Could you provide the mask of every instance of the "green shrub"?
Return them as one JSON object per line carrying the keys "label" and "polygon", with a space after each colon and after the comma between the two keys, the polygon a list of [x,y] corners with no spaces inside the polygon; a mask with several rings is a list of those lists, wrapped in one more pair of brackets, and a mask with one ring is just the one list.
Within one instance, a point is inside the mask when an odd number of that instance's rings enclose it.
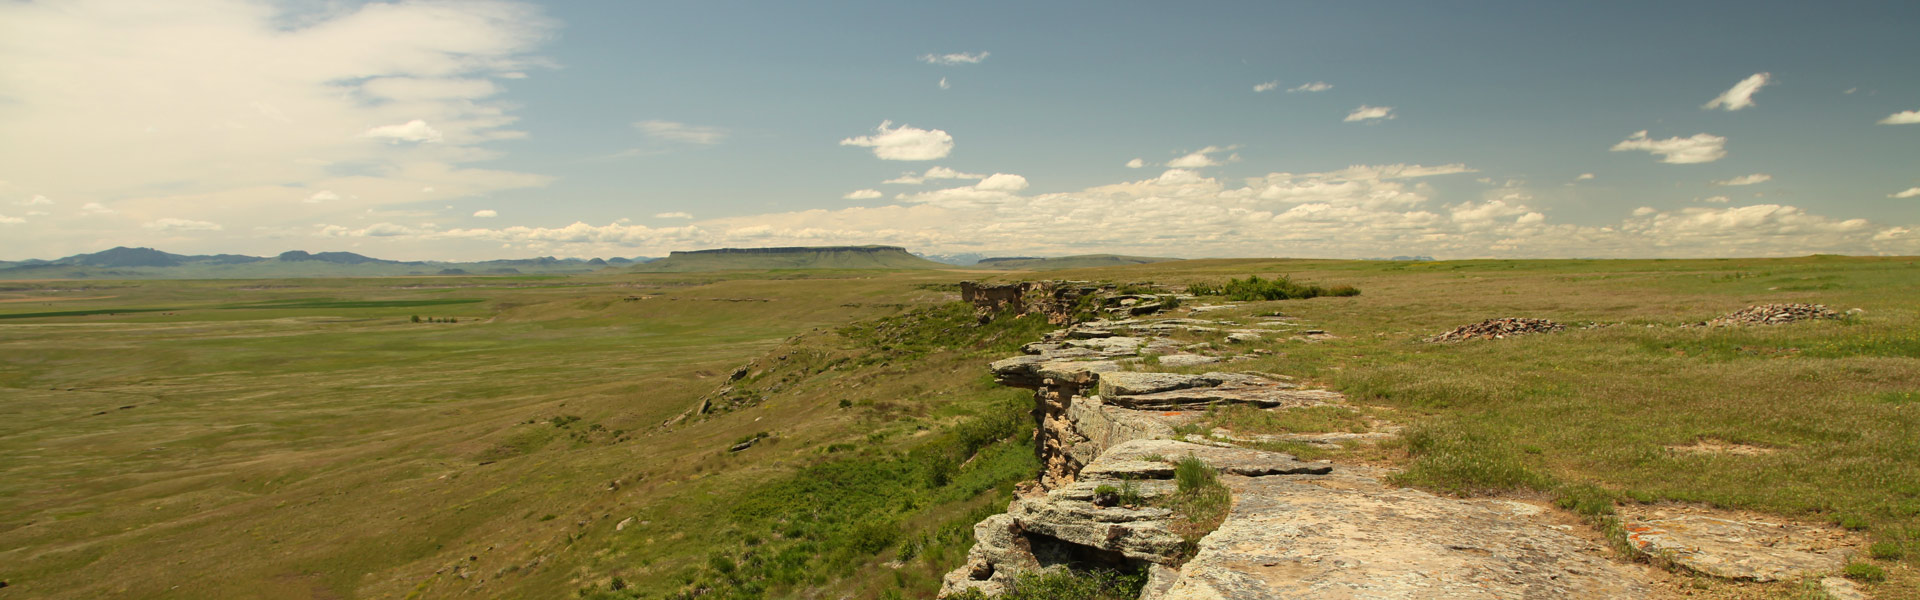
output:
{"label": "green shrub", "polygon": [[1869,529],[1871,525],[1867,519],[1861,516],[1848,514],[1840,516],[1835,520],[1836,524],[1847,530],[1859,531]]}
{"label": "green shrub", "polygon": [[1868,552],[1869,556],[1876,559],[1889,560],[1896,560],[1903,557],[1905,553],[1903,548],[1899,543],[1890,541],[1875,542],[1870,546]]}
{"label": "green shrub", "polygon": [[[1018,576],[1005,594],[994,597],[999,600],[1132,600],[1138,597],[1146,582],[1144,572],[1125,572],[1102,569],[1071,571],[1059,570],[1040,573],[1023,573]],[[951,597],[957,600],[984,600],[988,598],[974,589]]]}
{"label": "green shrub", "polygon": [[1593,517],[1615,514],[1614,505],[1617,497],[1615,493],[1595,485],[1582,483],[1562,486],[1556,490],[1555,504],[1561,508],[1571,510],[1584,516]]}
{"label": "green shrub", "polygon": [[1880,567],[1870,563],[1858,562],[1848,564],[1843,573],[1846,577],[1857,580],[1870,583],[1877,583],[1884,582],[1886,578],[1885,571]]}
{"label": "green shrub", "polygon": [[1177,490],[1181,493],[1188,493],[1218,484],[1217,475],[1214,470],[1203,461],[1190,455],[1177,462],[1175,471]]}
{"label": "green shrub", "polygon": [[1361,291],[1349,285],[1336,286],[1331,289],[1296,283],[1285,276],[1267,279],[1254,275],[1244,279],[1233,278],[1224,283],[1195,283],[1188,286],[1189,294],[1205,296],[1224,296],[1235,301],[1264,301],[1311,298],[1325,295],[1342,296],[1357,296]]}

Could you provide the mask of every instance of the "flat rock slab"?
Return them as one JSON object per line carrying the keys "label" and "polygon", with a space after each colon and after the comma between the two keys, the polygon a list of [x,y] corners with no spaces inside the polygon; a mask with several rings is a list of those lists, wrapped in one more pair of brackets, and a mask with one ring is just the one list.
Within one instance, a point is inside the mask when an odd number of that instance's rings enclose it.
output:
{"label": "flat rock slab", "polygon": [[1264,408],[1285,407],[1289,408],[1306,407],[1344,402],[1344,396],[1336,392],[1324,390],[1301,390],[1290,384],[1278,385],[1224,385],[1208,388],[1192,388],[1138,395],[1106,397],[1106,402],[1113,405],[1142,410],[1194,409],[1213,404],[1246,404]]}
{"label": "flat rock slab", "polygon": [[1598,547],[1552,527],[1540,507],[1512,501],[1450,499],[1410,489],[1393,489],[1344,467],[1331,475],[1316,477],[1222,477],[1234,494],[1234,505],[1223,527],[1201,540],[1199,553],[1181,569],[1181,577],[1160,597],[1167,600],[1230,599],[1559,599],[1647,598],[1649,591],[1632,570],[1597,556]]}
{"label": "flat rock slab", "polygon": [[1844,535],[1835,529],[1794,524],[1736,520],[1696,514],[1648,515],[1628,519],[1625,525],[1628,540],[1640,551],[1651,556],[1663,557],[1690,570],[1723,578],[1767,582],[1835,572],[1847,565],[1852,551]]}

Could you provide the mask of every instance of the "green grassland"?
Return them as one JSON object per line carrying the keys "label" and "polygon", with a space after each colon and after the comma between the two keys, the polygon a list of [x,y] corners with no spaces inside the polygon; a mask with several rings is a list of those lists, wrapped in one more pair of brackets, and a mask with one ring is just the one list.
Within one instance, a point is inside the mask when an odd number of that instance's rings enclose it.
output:
{"label": "green grassland", "polygon": [[[1026,394],[992,385],[983,366],[1050,328],[1030,317],[976,327],[950,285],[969,274],[939,271],[810,270],[553,276],[16,283],[0,293],[0,578],[20,597],[423,598],[448,597],[928,597],[965,554],[974,520],[1001,509],[1013,484],[1033,476]],[[1273,353],[1244,367],[1297,375],[1350,393],[1360,414],[1410,426],[1403,443],[1327,455],[1403,465],[1401,483],[1451,493],[1573,498],[1589,514],[1617,504],[1689,502],[1848,525],[1875,543],[1890,580],[1872,587],[1878,598],[1915,594],[1920,524],[1920,270],[1911,259],[1815,257],[1777,260],[1376,262],[1212,259],[1047,273],[1047,277],[1175,284],[1285,275],[1306,284],[1356,286],[1362,295],[1251,303],[1218,314],[1231,318],[1282,312],[1336,336],[1333,340],[1255,342]],[[1865,312],[1849,319],[1760,328],[1679,327],[1765,302],[1816,302]],[[1564,333],[1431,345],[1421,337],[1504,315],[1549,318],[1570,325]],[[1216,417],[1270,430],[1365,430],[1366,420],[1335,411],[1279,419],[1227,412]],[[1667,448],[1704,441],[1773,448],[1755,456],[1676,453]],[[1700,583],[1723,597],[1796,597],[1791,587]],[[676,420],[706,397],[709,411]]]}

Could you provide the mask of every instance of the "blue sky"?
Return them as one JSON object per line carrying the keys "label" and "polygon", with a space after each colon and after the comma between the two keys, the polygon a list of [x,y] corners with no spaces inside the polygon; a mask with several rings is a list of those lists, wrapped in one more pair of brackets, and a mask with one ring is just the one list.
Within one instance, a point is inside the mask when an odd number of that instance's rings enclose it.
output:
{"label": "blue sky", "polygon": [[1920,35],[1920,6],[1912,3],[1604,3],[1243,3],[1190,6],[1159,3],[848,3],[410,2],[392,3],[184,0],[176,2],[26,2],[0,6],[0,259],[50,257],[133,244],[191,253],[344,250],[400,259],[647,255],[705,247],[890,243],[929,253],[1368,257],[1767,256],[1818,252],[1920,255]]}

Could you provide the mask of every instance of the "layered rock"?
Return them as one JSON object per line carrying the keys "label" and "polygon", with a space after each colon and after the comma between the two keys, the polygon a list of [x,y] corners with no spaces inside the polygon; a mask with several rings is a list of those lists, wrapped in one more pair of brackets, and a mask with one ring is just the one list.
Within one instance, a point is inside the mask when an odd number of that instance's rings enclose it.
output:
{"label": "layered rock", "polygon": [[[1000,383],[1035,390],[1036,447],[1043,469],[1037,490],[1013,500],[1007,512],[979,523],[967,565],[945,576],[942,597],[975,588],[989,595],[1004,593],[1020,572],[1099,566],[1145,571],[1149,576],[1143,599],[1289,598],[1641,598],[1648,588],[1628,569],[1599,557],[1597,547],[1552,526],[1541,508],[1517,502],[1453,499],[1382,484],[1379,470],[1300,461],[1287,454],[1237,447],[1200,436],[1185,436],[1198,443],[1174,441],[1176,427],[1196,420],[1207,406],[1241,404],[1274,411],[1345,402],[1337,392],[1305,388],[1284,376],[1250,372],[1164,373],[1131,370],[1176,356],[1223,360],[1187,352],[1162,336],[1174,332],[1251,333],[1227,322],[1192,319],[1129,319],[1083,323],[1059,331],[1023,349],[1027,354],[993,363],[990,368]],[[1168,527],[1172,513],[1152,506],[1103,506],[1094,496],[1100,485],[1131,485],[1146,502],[1173,492],[1174,461],[1190,455],[1213,467],[1232,493],[1232,506],[1221,528],[1202,538],[1191,557]],[[1250,441],[1294,440],[1325,445],[1385,435],[1340,433],[1257,436]]]}

